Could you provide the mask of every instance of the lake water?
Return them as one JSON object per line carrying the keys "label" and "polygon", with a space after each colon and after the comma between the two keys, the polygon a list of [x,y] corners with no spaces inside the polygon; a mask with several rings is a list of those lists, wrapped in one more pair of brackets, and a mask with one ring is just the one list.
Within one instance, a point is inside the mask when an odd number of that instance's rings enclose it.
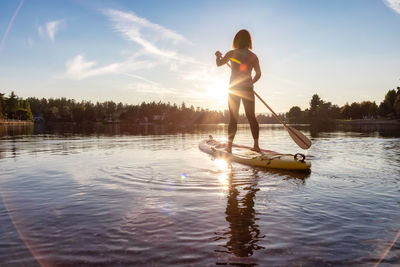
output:
{"label": "lake water", "polygon": [[[306,127],[298,128],[312,139],[314,145],[306,152],[312,163],[312,171],[306,174],[254,168],[213,158],[198,150],[198,143],[210,134],[217,138],[226,136],[227,127],[223,125],[195,126],[189,130],[160,127],[131,127],[113,126],[97,129],[89,126],[79,130],[69,127],[33,128],[3,128],[0,133],[0,266],[122,265],[157,266],[213,266],[217,265],[240,266],[374,266],[389,248],[381,266],[400,265],[400,239],[390,247],[400,228],[400,130],[396,128],[385,130],[377,128],[344,129],[324,132],[310,131]],[[260,131],[261,147],[285,153],[301,152],[283,128],[278,125],[262,125]],[[235,143],[253,145],[249,127],[244,125],[239,127]]]}

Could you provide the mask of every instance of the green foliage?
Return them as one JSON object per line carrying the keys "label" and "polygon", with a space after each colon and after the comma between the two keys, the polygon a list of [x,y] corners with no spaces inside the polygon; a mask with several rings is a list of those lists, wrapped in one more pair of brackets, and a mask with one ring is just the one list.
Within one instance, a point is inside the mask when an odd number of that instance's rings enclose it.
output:
{"label": "green foliage", "polygon": [[363,115],[362,112],[361,108],[361,104],[356,102],[353,102],[350,106],[350,118],[353,119],[361,119]]}
{"label": "green foliage", "polygon": [[317,117],[318,115],[318,110],[323,103],[324,103],[320,98],[318,95],[319,94],[314,94],[310,102],[310,117]]}
{"label": "green foliage", "polygon": [[396,97],[394,104],[394,108],[395,112],[397,118],[400,118],[400,91]]}
{"label": "green foliage", "polygon": [[400,119],[400,87],[397,87],[397,90],[389,90],[385,96],[384,100],[380,103],[379,108],[376,102],[366,101],[359,102],[347,103],[341,107],[333,105],[329,102],[325,102],[316,94],[313,95],[310,101],[310,108],[303,111],[297,106],[292,107],[286,115],[289,123],[309,123],[319,125],[325,125],[333,122],[337,119],[366,119],[364,118],[372,119],[380,117],[385,118],[396,118]]}
{"label": "green foliage", "polygon": [[0,120],[4,119],[3,118],[3,112],[4,100],[3,96],[4,98],[4,94],[1,94],[0,92]]}
{"label": "green foliage", "polygon": [[17,97],[14,93],[13,90],[10,95],[6,101],[6,111],[5,109],[7,116],[8,114],[7,118],[12,119],[16,119],[16,112],[18,108],[18,101]]}
{"label": "green foliage", "polygon": [[22,108],[18,108],[16,111],[16,115],[19,120],[27,120],[31,121],[33,120],[33,116],[31,111],[30,109]]}
{"label": "green foliage", "polygon": [[339,118],[344,119],[353,119],[372,118],[376,118],[378,114],[378,107],[375,101],[374,102],[368,101],[364,101],[360,103],[354,102],[350,105],[347,102],[342,108],[341,106],[340,111]]}
{"label": "green foliage", "polygon": [[296,106],[293,106],[286,115],[287,119],[289,123],[299,124],[302,123],[306,123],[305,112],[302,111],[300,107]]}
{"label": "green foliage", "polygon": [[[140,123],[144,122],[182,124],[181,125],[212,123],[229,123],[229,111],[214,111],[192,106],[188,107],[183,101],[180,107],[176,104],[157,102],[143,102],[139,105],[128,105],[111,101],[92,103],[88,101],[77,102],[73,99],[60,98],[40,99],[33,97],[24,100],[18,97],[12,92],[8,98],[0,93],[0,119],[5,118],[11,119],[32,120],[33,116],[42,118],[46,121],[75,122],[112,122],[123,121],[131,123]],[[288,113],[279,115],[284,121],[285,119],[290,123],[309,123],[318,125],[329,124],[339,118],[344,119],[352,119],[375,118],[379,116],[385,118],[400,118],[400,86],[396,90],[389,90],[384,99],[378,106],[375,102],[368,101],[348,103],[341,107],[322,100],[317,93],[312,96],[309,109],[302,110],[297,106],[292,107]],[[278,123],[275,117],[261,114],[257,116],[258,123]],[[248,123],[245,115],[240,115],[238,123]]]}
{"label": "green foliage", "polygon": [[312,124],[314,124],[323,125],[328,124],[340,117],[340,111],[341,109],[336,105],[332,105],[332,103],[330,102],[325,102],[316,94],[314,94],[310,102],[310,108],[308,114],[308,122]]}
{"label": "green foliage", "polygon": [[340,118],[342,119],[346,119],[350,118],[350,109],[351,109],[349,104],[347,102],[340,110]]}
{"label": "green foliage", "polygon": [[217,111],[204,110],[199,107],[196,110],[192,105],[189,109],[184,102],[179,106],[175,104],[156,102],[147,103],[143,102],[139,105],[130,105],[108,101],[101,103],[98,102],[94,104],[89,101],[76,102],[75,100],[63,98],[57,99],[47,99],[28,98],[34,116],[40,116],[46,121],[73,122],[81,123],[82,122],[116,122],[120,121],[132,123],[146,123],[150,122],[157,123],[169,123],[185,125],[195,123],[226,123],[229,119],[229,113]]}
{"label": "green foliage", "polygon": [[360,103],[360,108],[361,118],[365,117],[372,118],[376,118],[378,114],[378,107],[376,103],[374,102],[368,101],[364,101]]}
{"label": "green foliage", "polygon": [[[156,102],[155,101],[147,103],[143,102],[139,105],[129,105],[121,103],[117,104],[111,101],[92,103],[87,101],[77,102],[75,100],[62,98],[58,99],[46,99],[28,98],[34,116],[40,116],[46,121],[73,122],[81,123],[86,121],[91,122],[103,122],[107,123],[120,121],[130,123],[149,123],[178,124],[182,125],[199,124],[229,123],[229,113],[227,110],[223,111],[214,111],[192,106],[188,107],[184,102],[180,105],[168,103]],[[260,114],[256,117],[260,123],[279,123],[274,117]],[[239,123],[247,123],[247,119],[244,115],[240,115],[239,119]],[[283,120],[285,115],[280,115]]]}
{"label": "green foliage", "polygon": [[10,96],[8,98],[3,96],[5,95],[4,94],[0,94],[0,119],[4,119],[5,118],[9,119],[26,120],[33,120],[33,116],[31,110],[29,101],[25,100],[22,99],[17,97],[14,92],[11,92]]}
{"label": "green foliage", "polygon": [[400,118],[397,114],[396,110],[396,106],[398,102],[396,102],[397,96],[400,95],[400,90],[398,86],[397,91],[395,90],[389,90],[385,96],[384,100],[380,103],[378,112],[380,116],[388,118],[393,118],[395,117]]}
{"label": "green foliage", "polygon": [[372,102],[367,101],[370,103],[368,107],[368,116],[373,117],[371,118],[376,118],[378,114],[378,107],[375,101],[371,103]]}

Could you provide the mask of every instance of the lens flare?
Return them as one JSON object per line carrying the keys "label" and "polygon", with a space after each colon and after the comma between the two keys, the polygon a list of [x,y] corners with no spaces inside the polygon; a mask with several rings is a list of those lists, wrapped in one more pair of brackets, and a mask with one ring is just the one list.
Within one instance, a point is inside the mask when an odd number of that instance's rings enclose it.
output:
{"label": "lens flare", "polygon": [[234,58],[228,58],[233,62],[234,62],[238,64],[240,64],[242,63],[238,60]]}
{"label": "lens flare", "polygon": [[181,181],[185,181],[187,177],[187,175],[184,171],[184,173],[182,173],[181,177]]}

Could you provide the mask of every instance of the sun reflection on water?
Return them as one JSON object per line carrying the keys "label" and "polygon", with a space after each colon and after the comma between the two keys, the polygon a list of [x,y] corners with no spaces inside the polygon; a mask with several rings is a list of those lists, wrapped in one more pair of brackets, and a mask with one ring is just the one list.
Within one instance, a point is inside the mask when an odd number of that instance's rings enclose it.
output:
{"label": "sun reflection on water", "polygon": [[227,171],[228,169],[228,162],[227,164],[226,160],[220,158],[216,158],[218,159],[215,159],[215,162],[218,168],[218,170],[223,171]]}
{"label": "sun reflection on water", "polygon": [[218,175],[219,189],[219,196],[223,197],[226,196],[226,195],[229,190],[230,180],[229,182],[231,171],[231,167],[226,160],[222,159],[215,159],[215,162],[220,173],[219,177]]}
{"label": "sun reflection on water", "polygon": [[223,190],[227,190],[229,189],[229,185],[228,174],[226,173],[221,174],[218,178],[218,179],[220,183],[220,188]]}

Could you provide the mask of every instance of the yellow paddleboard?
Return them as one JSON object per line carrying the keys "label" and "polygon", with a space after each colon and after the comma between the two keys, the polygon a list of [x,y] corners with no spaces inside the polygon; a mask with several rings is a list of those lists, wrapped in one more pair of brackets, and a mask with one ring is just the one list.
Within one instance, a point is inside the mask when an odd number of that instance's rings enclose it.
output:
{"label": "yellow paddleboard", "polygon": [[216,157],[223,158],[236,162],[252,166],[288,170],[308,170],[312,167],[310,161],[306,160],[306,156],[300,153],[294,154],[283,154],[276,152],[262,149],[261,152],[252,151],[250,147],[237,145],[234,144],[232,148],[232,154],[225,151],[227,144],[214,139],[210,135],[210,139],[202,140],[199,145],[200,150]]}

